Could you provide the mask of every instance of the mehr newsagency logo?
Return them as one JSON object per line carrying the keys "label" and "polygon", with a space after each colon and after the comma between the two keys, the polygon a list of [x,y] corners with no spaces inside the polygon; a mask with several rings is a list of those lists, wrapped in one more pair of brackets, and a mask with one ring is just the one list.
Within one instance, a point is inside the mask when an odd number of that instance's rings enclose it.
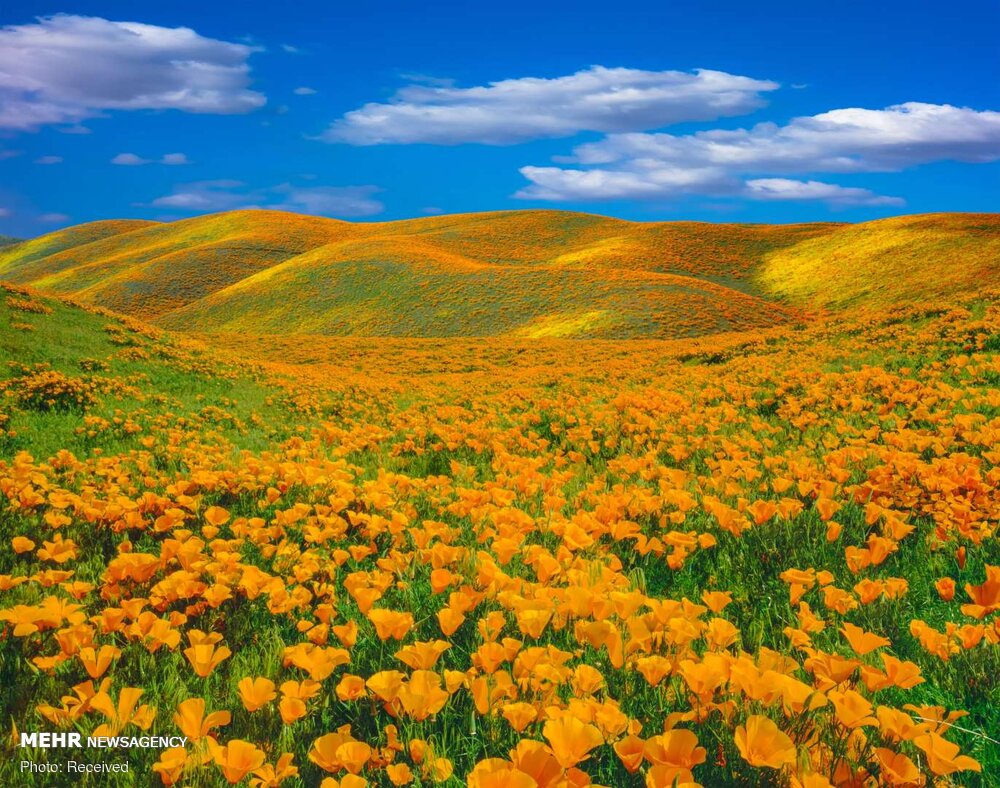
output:
{"label": "mehr newsagency logo", "polygon": [[182,747],[186,745],[188,738],[183,736],[89,736],[85,738],[79,732],[20,732],[19,747],[46,749],[55,748],[139,749],[160,749]]}

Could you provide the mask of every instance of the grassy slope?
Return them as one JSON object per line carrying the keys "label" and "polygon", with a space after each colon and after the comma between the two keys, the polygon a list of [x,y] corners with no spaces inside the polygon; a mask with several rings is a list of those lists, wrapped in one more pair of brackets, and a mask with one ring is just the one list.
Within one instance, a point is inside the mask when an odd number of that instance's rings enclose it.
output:
{"label": "grassy slope", "polygon": [[[20,301],[42,303],[39,299],[0,288],[0,357],[9,362],[0,366],[0,383],[24,374],[24,367],[51,369],[76,381],[118,378],[130,388],[108,392],[102,398],[103,406],[88,413],[113,422],[120,413],[130,413],[141,422],[151,422],[159,417],[190,418],[196,423],[213,408],[224,406],[233,412],[234,421],[215,425],[236,446],[263,448],[275,437],[273,431],[258,426],[278,412],[268,401],[283,395],[279,389],[260,383],[259,372],[250,366],[240,369],[199,342],[172,338],[153,328],[127,322],[121,318],[50,299],[43,300],[52,313],[35,313],[11,306]],[[137,448],[137,441],[116,425],[97,439],[77,431],[82,422],[78,411],[10,409],[3,428],[2,455],[9,456],[22,449],[47,457],[63,448],[87,454],[98,443],[108,451],[125,451]],[[0,395],[0,412],[5,411]]]}
{"label": "grassy slope", "polygon": [[830,308],[841,308],[859,304],[884,304],[929,300],[975,291],[1000,279],[1000,214],[930,214],[899,217],[844,227],[832,234],[815,238],[769,254],[756,279],[761,289],[799,304]]}
{"label": "grassy slope", "polygon": [[274,212],[233,212],[166,224],[151,225],[138,231],[107,235],[92,242],[63,249],[28,266],[20,265],[14,249],[6,258],[0,254],[0,279],[29,284],[149,320],[266,268],[329,241],[349,224],[303,216],[289,224],[288,215]]}
{"label": "grassy slope", "polygon": [[27,283],[67,267],[75,267],[87,259],[89,245],[138,230],[156,227],[158,223],[138,220],[107,220],[82,224],[22,242],[0,251],[0,279]]}

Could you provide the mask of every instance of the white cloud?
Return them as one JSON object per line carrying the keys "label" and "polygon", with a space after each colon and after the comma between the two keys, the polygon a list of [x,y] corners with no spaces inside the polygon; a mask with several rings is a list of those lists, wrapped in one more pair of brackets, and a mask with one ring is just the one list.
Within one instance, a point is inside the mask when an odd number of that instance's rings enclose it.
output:
{"label": "white cloud", "polygon": [[183,165],[191,163],[185,153],[171,153],[165,154],[158,160],[143,158],[133,153],[120,153],[111,159],[112,164],[124,166],[139,166],[154,163],[158,163],[166,165]]}
{"label": "white cloud", "polygon": [[291,211],[316,215],[355,218],[375,215],[384,211],[384,205],[372,196],[381,190],[374,186],[319,187],[296,187],[288,185],[276,186],[274,191],[284,195],[283,201],[273,207]]}
{"label": "white cloud", "polygon": [[250,47],[203,37],[189,28],[169,28],[132,22],[117,22],[100,18],[61,14],[37,19],[37,23],[0,27],[0,128],[31,131],[45,124],[74,123],[107,110],[175,109],[188,112],[228,114],[248,112],[264,104],[265,96],[249,89],[248,57],[254,50]]}
{"label": "white cloud", "polygon": [[55,212],[45,213],[37,217],[38,221],[51,224],[66,223],[70,218],[67,214]]}
{"label": "white cloud", "polygon": [[314,89],[306,86],[302,86],[294,89],[293,94],[301,96],[307,96],[314,95],[318,92]]}
{"label": "white cloud", "polygon": [[749,129],[704,131],[682,137],[663,133],[610,135],[601,141],[576,147],[574,160],[583,164],[604,164],[624,160],[650,160],[773,172],[800,172],[806,170],[829,172],[889,171],[938,160],[981,162],[1000,159],[1000,112],[918,103],[909,103],[876,110],[852,108],[835,110],[813,116],[796,118],[784,126],[764,122]]}
{"label": "white cloud", "polygon": [[10,210],[6,208],[0,207],[0,218],[7,217],[11,215],[11,211]]}
{"label": "white cloud", "polygon": [[685,194],[720,196],[746,196],[756,199],[818,199],[841,204],[900,204],[896,198],[881,197],[868,191],[810,180],[801,181],[767,176],[894,171],[936,161],[981,163],[1000,159],[1000,112],[909,102],[879,110],[848,108],[795,119],[783,126],[764,122],[749,129],[704,131],[680,136],[663,133],[612,134],[599,141],[578,146],[573,155],[559,160],[577,167],[525,167],[520,170],[531,183],[515,195],[526,199],[565,200],[668,198]]}
{"label": "white cloud", "polygon": [[710,70],[658,72],[596,66],[567,76],[550,79],[528,77],[494,82],[482,87],[460,88],[445,84],[411,84],[397,92],[389,103],[369,103],[343,116],[328,129],[321,139],[358,145],[423,143],[442,144],[475,143],[505,145],[533,139],[569,136],[582,131],[618,132],[653,129],[681,122],[710,120],[749,112],[763,105],[762,93],[779,88],[777,83]]}
{"label": "white cloud", "polygon": [[44,165],[54,165],[63,162],[63,158],[61,156],[53,155],[46,155],[34,160],[34,163]]}
{"label": "white cloud", "polygon": [[235,190],[246,185],[239,181],[231,180],[214,180],[189,183],[176,187],[172,193],[153,200],[152,206],[166,207],[189,211],[203,212],[228,210],[233,209],[247,202],[247,196]]}
{"label": "white cloud", "polygon": [[144,159],[133,153],[120,153],[111,159],[112,164],[124,166],[138,166],[150,163],[150,159]]}
{"label": "white cloud", "polygon": [[520,171],[533,184],[517,193],[518,197],[553,201],[572,200],[654,199],[687,193],[709,193],[730,191],[732,187],[722,172],[712,169],[673,167],[647,168],[637,172],[624,169],[567,169],[556,167],[522,167]]}
{"label": "white cloud", "polygon": [[867,189],[855,187],[848,187],[812,180],[805,181],[783,178],[748,179],[746,193],[748,197],[760,200],[821,200],[836,205],[901,205],[905,202],[899,198],[878,195]]}
{"label": "white cloud", "polygon": [[371,216],[382,212],[385,206],[373,196],[381,190],[372,185],[335,187],[325,186],[301,187],[286,183],[260,189],[249,189],[244,182],[233,180],[215,180],[196,182],[177,186],[172,193],[153,200],[153,206],[191,212],[212,212],[248,208],[263,208],[334,217],[353,218]]}

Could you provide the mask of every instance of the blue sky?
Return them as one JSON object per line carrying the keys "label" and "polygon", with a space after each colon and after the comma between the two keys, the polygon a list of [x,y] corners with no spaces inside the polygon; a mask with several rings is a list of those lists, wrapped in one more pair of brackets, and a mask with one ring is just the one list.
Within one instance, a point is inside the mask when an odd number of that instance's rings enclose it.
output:
{"label": "blue sky", "polygon": [[165,219],[248,206],[275,207],[359,220],[385,220],[439,213],[539,207],[585,210],[639,220],[676,219],[753,222],[856,221],[901,213],[998,210],[1000,193],[1000,5],[994,2],[936,3],[668,2],[341,3],[81,2],[21,2],[0,6],[0,233],[33,236],[67,224],[112,217]]}

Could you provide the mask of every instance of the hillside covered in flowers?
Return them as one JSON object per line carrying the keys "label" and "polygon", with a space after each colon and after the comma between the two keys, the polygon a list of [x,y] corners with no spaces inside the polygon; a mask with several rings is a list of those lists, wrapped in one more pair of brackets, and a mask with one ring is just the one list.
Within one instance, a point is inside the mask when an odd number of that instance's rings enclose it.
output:
{"label": "hillside covered in flowers", "polygon": [[817,312],[849,306],[905,304],[965,294],[1000,276],[1000,220],[996,214],[936,214],[898,217],[850,225],[822,223],[792,225],[636,222],[568,211],[532,210],[439,216],[403,221],[355,223],[275,211],[246,209],[171,222],[104,221],[75,226],[0,250],[0,279],[114,310],[170,330],[262,334],[311,334],[332,336],[676,339],[794,324]]}
{"label": "hillside covered in flowers", "polygon": [[[492,338],[303,335],[206,317],[199,301],[151,316],[186,314],[203,333],[173,334],[96,306],[115,280],[101,273],[71,301],[51,295],[61,280],[52,254],[47,292],[9,283],[0,290],[0,702],[5,730],[0,785],[52,785],[45,775],[20,772],[20,731],[76,731],[89,736],[182,736],[185,747],[101,752],[101,759],[130,763],[131,774],[81,776],[81,785],[424,786],[910,786],[995,786],[1000,772],[1000,467],[1000,295],[956,268],[922,302],[910,291],[881,305],[856,283],[819,305],[810,293],[818,275],[799,247],[767,258],[770,266],[713,273],[757,300],[775,266],[784,266],[787,292],[772,303],[788,317],[691,338],[578,341],[550,332],[505,331]],[[101,245],[163,226],[122,227],[87,242]],[[799,244],[832,244],[831,228],[810,228]],[[270,267],[251,279],[284,276]]]}

